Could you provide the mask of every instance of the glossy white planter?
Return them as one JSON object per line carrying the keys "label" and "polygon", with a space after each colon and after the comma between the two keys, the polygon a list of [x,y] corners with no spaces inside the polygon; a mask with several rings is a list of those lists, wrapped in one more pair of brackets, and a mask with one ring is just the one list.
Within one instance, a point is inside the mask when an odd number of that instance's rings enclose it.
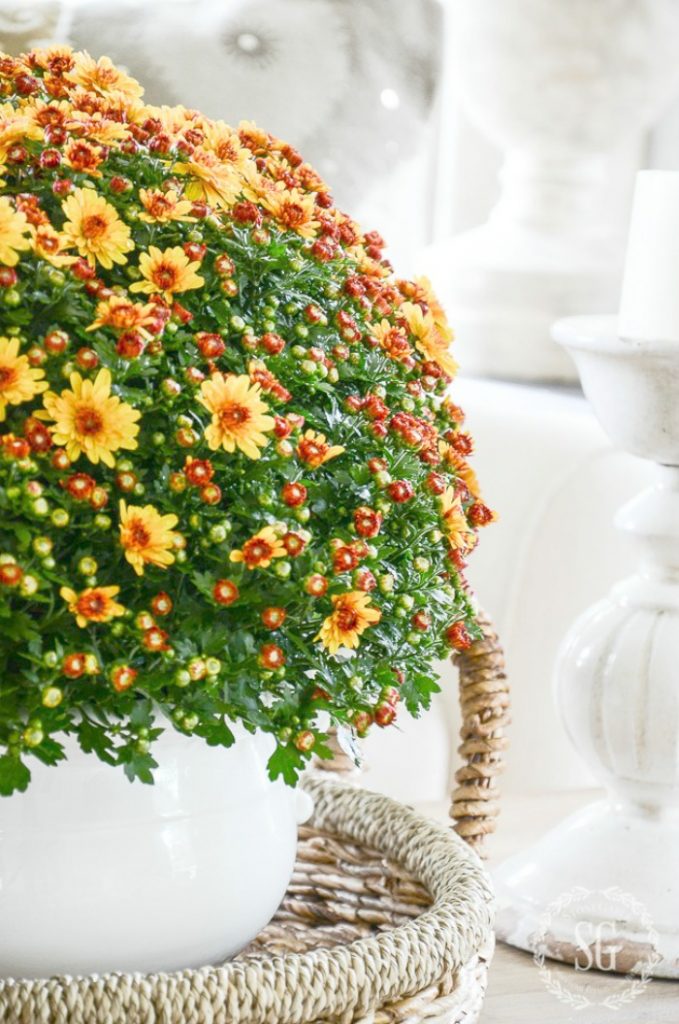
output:
{"label": "glossy white planter", "polygon": [[217,961],[242,949],[272,917],[290,881],[296,849],[298,807],[309,813],[310,798],[266,777],[266,764],[272,745],[271,737],[251,736],[238,728],[236,745],[229,749],[208,747],[201,739],[185,737],[169,727],[153,747],[158,766],[154,787],[128,781],[121,770],[107,766],[69,742],[69,760],[54,768],[32,765],[33,779],[26,793],[0,799],[0,976],[37,977],[64,974],[175,970]]}

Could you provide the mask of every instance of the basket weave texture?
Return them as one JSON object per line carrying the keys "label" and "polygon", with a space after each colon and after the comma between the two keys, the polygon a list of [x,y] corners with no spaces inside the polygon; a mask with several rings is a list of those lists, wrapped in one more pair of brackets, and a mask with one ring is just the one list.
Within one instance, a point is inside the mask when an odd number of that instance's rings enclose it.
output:
{"label": "basket weave texture", "polygon": [[[463,768],[457,773],[453,805],[459,816],[455,827],[460,836],[388,798],[361,790],[320,771],[303,782],[316,804],[311,824],[301,829],[297,863],[291,884],[275,919],[237,959],[219,966],[159,975],[123,975],[0,982],[0,1021],[4,1024],[398,1024],[415,1024],[426,1020],[473,1024],[480,1010],[493,943],[492,894],[486,873],[474,849],[491,829],[497,806],[495,779],[500,767],[507,713],[507,692],[497,637],[485,621],[485,639],[458,658],[461,680]],[[348,767],[340,756],[332,765],[334,771]]]}

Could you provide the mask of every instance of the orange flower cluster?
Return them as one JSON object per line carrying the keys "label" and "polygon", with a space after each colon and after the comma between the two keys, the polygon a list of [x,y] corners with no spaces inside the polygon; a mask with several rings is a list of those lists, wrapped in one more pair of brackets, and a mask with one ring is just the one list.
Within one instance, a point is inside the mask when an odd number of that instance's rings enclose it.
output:
{"label": "orange flower cluster", "polygon": [[[245,121],[235,128],[191,110],[144,104],[142,86],[108,60],[56,46],[0,60],[0,547],[0,616],[14,624],[2,649],[7,673],[23,683],[2,698],[0,793],[24,784],[22,755],[67,730],[124,764],[129,775],[148,778],[151,766],[147,737],[159,715],[213,743],[231,743],[228,717],[272,731],[279,745],[271,769],[292,781],[322,733],[319,709],[358,732],[393,721],[402,695],[412,710],[428,702],[432,664],[450,646],[467,647],[478,633],[463,573],[480,528],[493,520],[468,461],[473,444],[447,391],[455,372],[451,330],[427,280],[398,280],[383,255],[384,241],[335,207],[327,185],[292,147]],[[97,721],[80,712],[94,702],[102,712]],[[123,723],[110,732],[106,713]]]}

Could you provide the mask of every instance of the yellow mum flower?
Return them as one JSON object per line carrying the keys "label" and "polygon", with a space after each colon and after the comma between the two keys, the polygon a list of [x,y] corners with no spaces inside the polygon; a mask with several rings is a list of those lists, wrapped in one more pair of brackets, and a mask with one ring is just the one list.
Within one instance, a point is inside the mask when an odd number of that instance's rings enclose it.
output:
{"label": "yellow mum flower", "polygon": [[46,390],[48,385],[44,379],[44,370],[30,367],[28,358],[24,355],[19,355],[19,341],[15,338],[0,337],[0,421],[4,421],[6,414],[6,406],[11,405],[17,405],[30,400],[36,395]]}
{"label": "yellow mum flower", "polygon": [[195,272],[200,266],[199,262],[189,260],[181,247],[177,246],[162,250],[150,245],[148,253],[142,253],[139,264],[142,279],[133,283],[130,287],[130,291],[151,294],[160,293],[170,302],[174,294],[202,287],[205,280]]}
{"label": "yellow mum flower", "polygon": [[34,48],[31,52],[32,62],[44,70],[52,70],[55,66],[65,70],[72,68],[74,64],[74,53],[72,47],[68,45],[51,45],[47,47],[40,47]]}
{"label": "yellow mum flower", "polygon": [[265,131],[261,129],[252,121],[242,120],[238,126],[238,132],[241,142],[252,152],[257,154],[266,153],[269,149],[273,138]]}
{"label": "yellow mum flower", "polygon": [[26,236],[30,229],[27,219],[22,212],[15,210],[8,197],[2,196],[0,200],[0,263],[9,266],[15,266],[19,259],[18,252],[30,248],[31,244],[30,239]]}
{"label": "yellow mum flower", "polygon": [[176,191],[171,189],[165,192],[158,189],[139,189],[139,196],[145,211],[141,214],[139,219],[148,223],[166,223],[172,221],[182,221],[189,222],[197,219],[191,215],[192,207],[192,202],[186,199],[181,199]]}
{"label": "yellow mum flower", "polygon": [[243,146],[237,132],[232,129],[229,125],[222,121],[217,121],[206,124],[204,131],[205,139],[203,148],[215,154],[222,162],[242,168],[253,158],[250,150]]}
{"label": "yellow mum flower", "polygon": [[88,91],[106,95],[112,93],[119,93],[130,98],[137,99],[143,95],[144,89],[137,81],[115,66],[109,58],[104,56],[96,60],[84,51],[73,54],[74,66],[67,74],[67,78],[72,82],[81,86]]}
{"label": "yellow mum flower", "polygon": [[429,307],[436,325],[444,340],[448,343],[452,342],[454,335],[452,330],[448,322],[445,312],[438,299],[433,289],[430,279],[425,276],[420,276],[415,278],[415,284],[422,294]]}
{"label": "yellow mum flower", "polygon": [[211,451],[222,447],[228,452],[234,452],[237,448],[250,458],[257,459],[261,456],[260,450],[269,442],[264,432],[272,430],[275,424],[274,418],[268,414],[268,406],[260,399],[261,389],[259,383],[252,384],[247,375],[225,375],[215,372],[209,379],[202,382],[198,400],[212,415],[212,419],[204,434]]}
{"label": "yellow mum flower", "polygon": [[332,597],[333,611],[324,621],[319,632],[314,639],[320,641],[330,654],[334,655],[341,647],[352,649],[358,648],[360,635],[369,627],[380,621],[381,613],[378,609],[370,607],[371,597],[363,591],[352,591]]}
{"label": "yellow mum flower", "polygon": [[440,332],[431,312],[423,313],[421,306],[415,303],[405,302],[399,308],[398,312],[406,321],[409,331],[415,338],[417,347],[426,359],[436,363],[447,376],[453,377],[457,371],[457,364],[449,352],[449,344]]}
{"label": "yellow mum flower", "polygon": [[173,138],[179,138],[186,129],[195,128],[204,132],[206,118],[196,110],[190,110],[181,105],[170,106],[166,105],[145,105],[139,119],[138,124],[150,118],[160,121],[162,132]]}
{"label": "yellow mum flower", "polygon": [[31,105],[27,104],[25,109],[17,109],[10,103],[2,103],[0,107],[0,160],[4,161],[11,146],[16,142],[26,139],[40,139],[43,135],[43,129],[35,123],[29,115]]}
{"label": "yellow mum flower", "polygon": [[278,187],[278,183],[271,178],[260,173],[257,164],[255,160],[251,160],[242,167],[243,193],[244,198],[256,203],[261,203],[262,197],[267,194],[274,193]]}
{"label": "yellow mum flower", "polygon": [[41,224],[32,231],[32,243],[35,254],[56,267],[61,267],[70,265],[76,261],[77,257],[68,254],[63,251],[70,243],[66,237],[58,233],[50,224]]}
{"label": "yellow mum flower", "polygon": [[83,453],[95,464],[101,461],[109,467],[114,465],[113,453],[119,449],[137,449],[137,441],[139,412],[116,396],[111,395],[111,373],[106,369],[101,369],[94,381],[83,379],[77,371],[70,375],[71,390],[67,390],[58,395],[49,391],[44,398],[45,410],[35,414],[39,418],[54,421],[54,425],[49,428],[57,445],[64,446],[71,461],[75,461]]}
{"label": "yellow mum flower", "polygon": [[177,535],[172,531],[179,521],[175,514],[162,515],[156,508],[150,505],[142,506],[127,506],[125,500],[120,500],[120,542],[124,550],[126,559],[132,566],[137,575],[143,575],[146,562],[164,569],[175,561],[171,550]]}
{"label": "yellow mum flower", "polygon": [[69,110],[68,114],[67,125],[69,129],[74,130],[79,137],[83,137],[90,141],[109,146],[126,139],[130,134],[128,125],[96,112],[91,114],[81,110]]}
{"label": "yellow mum flower", "polygon": [[[44,140],[45,132],[45,126],[55,120],[61,121],[72,116],[72,108],[70,103],[65,99],[58,100],[50,98],[49,102],[34,95],[21,106],[21,116],[25,118],[30,126],[30,138]],[[0,107],[0,126],[6,122],[2,114],[3,107]]]}
{"label": "yellow mum flower", "polygon": [[444,441],[439,441],[438,447],[439,453],[446,464],[455,470],[456,475],[461,479],[473,497],[479,499],[481,496],[480,486],[475,472],[462,456],[453,449],[451,445]]}
{"label": "yellow mum flower", "polygon": [[447,487],[441,498],[441,511],[444,522],[444,528],[450,544],[453,549],[459,549],[465,551],[470,551],[476,543],[476,535],[469,525],[460,500],[452,487]]}
{"label": "yellow mum flower", "polygon": [[81,255],[94,267],[97,260],[105,269],[110,269],[114,263],[123,264],[127,262],[126,253],[134,249],[129,227],[120,219],[116,210],[105,198],[89,188],[78,188],[61,205],[66,218],[62,231],[70,246],[75,246]]}
{"label": "yellow mum flower", "polygon": [[274,558],[284,557],[287,553],[286,549],[278,535],[272,527],[265,527],[243,544],[243,549],[234,550],[230,551],[230,561],[236,563],[244,563],[248,569],[267,568]]}
{"label": "yellow mum flower", "polygon": [[114,618],[124,614],[125,608],[114,600],[121,589],[117,586],[87,588],[79,594],[69,588],[63,586],[60,590],[60,596],[68,603],[69,611],[76,616],[77,625],[82,628],[90,622],[107,622]]}
{"label": "yellow mum flower", "polygon": [[319,227],[319,223],[315,218],[317,208],[314,195],[295,188],[289,190],[283,186],[265,193],[261,198],[261,203],[274,217],[282,227],[293,231],[305,238],[311,238],[315,236]]}
{"label": "yellow mum flower", "polygon": [[361,246],[352,246],[347,250],[355,260],[358,272],[366,275],[377,280],[381,278],[385,278],[389,276],[390,272],[389,268],[384,264],[375,259],[369,257]]}
{"label": "yellow mum flower", "polygon": [[193,200],[202,200],[213,206],[231,207],[242,190],[242,177],[234,164],[224,162],[215,153],[198,146],[187,161],[178,163],[174,167],[175,172],[187,175],[188,180],[184,191],[187,197]]}

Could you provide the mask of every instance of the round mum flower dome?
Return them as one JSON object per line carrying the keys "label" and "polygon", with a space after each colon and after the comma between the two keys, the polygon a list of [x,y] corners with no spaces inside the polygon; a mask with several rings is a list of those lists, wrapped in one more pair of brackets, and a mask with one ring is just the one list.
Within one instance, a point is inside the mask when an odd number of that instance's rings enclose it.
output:
{"label": "round mum flower dome", "polygon": [[83,747],[147,782],[153,777],[153,739],[166,727],[229,746],[233,721],[273,734],[277,742],[269,770],[293,783],[311,752],[325,756],[328,722],[365,731],[394,722],[400,704],[416,715],[436,688],[433,663],[452,648],[465,649],[479,634],[464,579],[465,558],[492,514],[481,500],[462,412],[446,394],[456,366],[449,352],[452,333],[427,280],[399,280],[383,256],[384,243],[334,206],[328,187],[294,149],[247,121],[234,128],[188,109],[144,106],[141,86],[109,61],[58,47],[0,59],[0,421],[0,647],[3,681],[0,721],[0,792],[26,788],[31,755],[51,764],[60,761],[64,734],[75,734]]}

